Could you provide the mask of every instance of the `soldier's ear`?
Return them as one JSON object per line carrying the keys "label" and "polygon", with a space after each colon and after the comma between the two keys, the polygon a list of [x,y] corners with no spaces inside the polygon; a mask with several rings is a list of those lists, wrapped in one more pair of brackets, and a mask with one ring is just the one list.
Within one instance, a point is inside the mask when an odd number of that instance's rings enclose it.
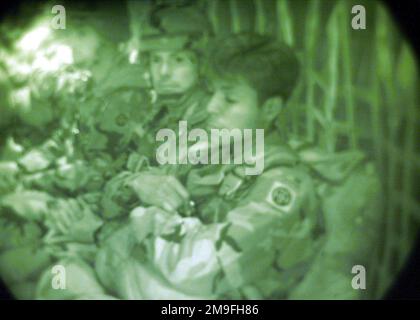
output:
{"label": "soldier's ear", "polygon": [[265,128],[269,128],[273,122],[279,115],[283,108],[283,100],[281,97],[275,96],[276,97],[271,97],[266,100],[262,106],[261,111],[261,125]]}

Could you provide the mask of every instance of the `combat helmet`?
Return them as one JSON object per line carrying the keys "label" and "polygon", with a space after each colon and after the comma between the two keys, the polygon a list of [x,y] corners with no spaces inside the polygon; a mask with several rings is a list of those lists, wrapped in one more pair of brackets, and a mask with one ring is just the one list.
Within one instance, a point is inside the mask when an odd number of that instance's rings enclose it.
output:
{"label": "combat helmet", "polygon": [[190,5],[178,6],[167,4],[162,4],[151,9],[147,23],[144,26],[140,43],[140,51],[145,52],[163,49],[168,50],[191,49],[201,53],[205,47],[206,42],[208,38],[212,33],[211,27],[206,15],[196,7]]}

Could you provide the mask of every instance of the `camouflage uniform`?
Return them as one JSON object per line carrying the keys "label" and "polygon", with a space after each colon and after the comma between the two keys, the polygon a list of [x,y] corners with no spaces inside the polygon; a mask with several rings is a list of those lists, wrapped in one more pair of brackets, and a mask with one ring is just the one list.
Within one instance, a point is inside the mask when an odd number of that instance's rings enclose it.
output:
{"label": "camouflage uniform", "polygon": [[[30,237],[37,250],[30,253],[35,257],[41,252],[44,264],[67,255],[80,257],[88,261],[94,256],[96,231],[102,225],[101,192],[106,181],[116,172],[120,172],[127,161],[127,156],[116,157],[120,148],[126,147],[133,131],[133,121],[140,117],[132,110],[141,110],[143,96],[134,93],[142,93],[140,86],[146,87],[141,78],[143,74],[131,65],[130,70],[136,77],[128,76],[122,80],[115,78],[115,73],[100,76],[87,70],[79,70],[69,66],[50,75],[35,71],[29,78],[29,85],[21,90],[12,91],[10,102],[18,112],[20,125],[9,132],[10,136],[2,152],[2,158],[9,162],[2,162],[1,175],[7,176],[8,185],[2,184],[5,189],[0,200],[1,210],[10,213],[2,215],[1,222],[5,229],[24,239],[27,235],[22,233],[26,225],[35,226],[39,232],[34,231],[36,241]],[[77,217],[77,221],[73,221],[69,229],[64,231],[57,223],[55,218],[70,208]],[[21,249],[8,246],[1,263],[6,275],[11,272],[15,257],[14,250]],[[126,64],[119,56],[118,62],[105,54],[101,61],[107,60],[108,65],[127,71]],[[38,272],[42,269],[35,260],[31,265]],[[20,91],[28,93],[27,99],[13,99],[21,96]],[[99,66],[105,74],[113,69]],[[30,271],[32,280],[36,279],[35,275]],[[110,166],[115,167],[115,171],[110,170]],[[19,276],[20,280],[24,280],[25,276]]]}
{"label": "camouflage uniform", "polygon": [[[153,89],[145,88],[145,84],[138,81],[134,84],[128,85],[123,81],[124,85],[116,88],[112,80],[107,79],[103,89],[87,100],[77,116],[75,130],[75,154],[89,169],[97,173],[95,182],[89,178],[90,184],[88,190],[79,188],[78,191],[89,192],[84,197],[91,195],[92,200],[89,204],[95,214],[102,218],[102,223],[90,223],[91,227],[97,226],[90,232],[100,243],[109,236],[134,207],[140,205],[140,201],[126,185],[126,181],[133,173],[145,169],[145,165],[153,165],[155,157],[155,144],[156,128],[174,127],[180,119],[187,119],[193,126],[205,119],[203,106],[209,97],[202,85],[198,84],[182,94],[174,96],[163,96],[153,97]],[[167,26],[164,31],[158,30],[157,34],[145,37],[142,42],[142,50],[159,49],[154,45],[156,40],[171,38],[171,42],[180,49],[184,47],[185,41],[192,29],[184,30],[180,40],[177,36],[172,40],[172,28]],[[92,283],[96,283],[92,274],[86,264],[74,259],[66,263],[70,265],[76,265],[75,270],[89,277]],[[40,284],[39,297],[51,297],[55,294]],[[65,297],[80,297],[80,291],[75,289]],[[161,18],[165,24],[167,12]],[[165,40],[162,48],[167,49],[167,44]],[[147,43],[153,43],[151,48]],[[49,283],[44,279],[43,284]],[[87,256],[80,253],[80,257]],[[110,79],[115,75],[110,74]],[[96,288],[101,286],[92,285]]]}
{"label": "camouflage uniform", "polygon": [[[49,75],[32,74],[40,82],[38,86],[29,88],[28,109],[24,109],[19,116],[21,124],[12,130],[2,151],[2,159],[0,173],[2,177],[0,205],[2,213],[0,221],[2,233],[5,237],[0,256],[0,268],[5,279],[17,297],[33,298],[37,278],[42,270],[51,262],[51,255],[45,242],[46,229],[48,228],[49,213],[52,209],[51,205],[56,197],[62,197],[68,190],[61,180],[66,173],[64,167],[66,157],[71,153],[72,147],[70,141],[72,136],[71,129],[72,116],[80,99],[80,93],[84,90],[86,79],[71,79],[80,77],[83,72],[76,70],[59,70],[57,74]],[[15,104],[20,102],[10,100],[18,110],[21,106]],[[38,136],[38,129],[44,132]],[[28,128],[30,134],[24,134]],[[61,88],[61,95],[56,94]]]}
{"label": "camouflage uniform", "polygon": [[[130,214],[130,220],[109,236],[101,247],[96,260],[96,270],[101,282],[111,294],[124,299],[159,299],[272,298],[299,297],[308,285],[313,285],[314,277],[323,265],[339,279],[340,285],[348,284],[337,292],[328,292],[328,284],[321,284],[326,296],[338,298],[354,292],[349,284],[351,275],[346,263],[330,266],[324,256],[330,256],[338,233],[329,221],[325,223],[324,219],[334,215],[326,203],[340,203],[343,192],[326,192],[331,185],[339,190],[346,185],[350,175],[363,158],[358,152],[345,155],[330,155],[301,146],[287,147],[274,139],[266,144],[264,174],[253,178],[244,176],[242,167],[235,165],[178,166],[172,173],[184,183],[190,196],[190,203],[176,212],[169,212],[157,207],[135,207]],[[358,207],[348,208],[348,215],[352,221],[368,207],[369,199],[364,197]],[[138,190],[142,181],[136,180],[130,184],[134,191]],[[168,167],[160,167],[153,170],[164,175],[168,173]],[[351,255],[358,256],[359,246]]]}
{"label": "camouflage uniform", "polygon": [[[130,213],[130,223],[121,227],[109,237],[97,256],[96,269],[101,281],[112,294],[123,299],[197,299],[228,298],[312,298],[323,297],[328,299],[357,298],[359,293],[351,288],[351,263],[366,261],[370,252],[360,243],[352,245],[344,234],[362,233],[366,228],[356,222],[363,218],[370,223],[375,219],[372,209],[375,204],[374,196],[378,195],[378,182],[373,171],[364,165],[364,158],[357,150],[328,155],[315,148],[269,145],[265,154],[265,172],[257,177],[244,176],[241,166],[214,166],[193,167],[186,176],[186,185],[196,210],[188,216],[183,216],[178,212],[168,212],[156,207],[137,207]],[[346,201],[346,189],[363,182],[370,187],[353,195],[358,199]],[[337,280],[333,287],[321,277],[317,280],[321,269]],[[337,211],[345,212],[346,217],[341,219],[333,217]],[[337,258],[335,263],[331,265],[331,258]],[[346,226],[349,230],[340,232]]]}
{"label": "camouflage uniform", "polygon": [[[147,56],[151,51],[158,50],[192,50],[197,56],[198,60],[204,60],[205,51],[210,33],[210,27],[204,14],[192,7],[180,7],[163,6],[152,10],[148,24],[144,26],[144,32],[140,44],[141,59],[147,60]],[[210,95],[202,79],[198,79],[196,83],[185,92],[167,95],[158,95],[152,87],[151,93],[153,97],[152,105],[147,125],[144,129],[144,134],[138,143],[139,147],[137,152],[148,157],[152,164],[156,164],[155,160],[156,134],[159,129],[166,128],[175,129],[178,125],[178,121],[183,120],[188,121],[189,126],[198,126],[203,123],[207,116],[206,107]]]}

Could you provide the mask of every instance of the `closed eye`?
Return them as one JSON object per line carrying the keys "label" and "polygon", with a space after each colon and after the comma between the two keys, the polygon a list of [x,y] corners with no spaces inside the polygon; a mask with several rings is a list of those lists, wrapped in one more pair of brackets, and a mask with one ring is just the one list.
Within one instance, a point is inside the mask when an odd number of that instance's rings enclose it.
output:
{"label": "closed eye", "polygon": [[233,104],[237,102],[237,100],[231,97],[227,96],[226,95],[225,100],[226,102],[230,104]]}
{"label": "closed eye", "polygon": [[161,62],[163,60],[159,57],[157,56],[153,56],[155,57],[152,57],[151,61],[153,64],[157,64]]}

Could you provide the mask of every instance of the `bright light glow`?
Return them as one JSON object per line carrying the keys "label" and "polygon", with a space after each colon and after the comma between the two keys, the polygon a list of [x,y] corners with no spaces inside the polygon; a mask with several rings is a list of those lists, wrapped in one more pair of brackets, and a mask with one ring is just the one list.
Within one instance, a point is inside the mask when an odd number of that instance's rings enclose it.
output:
{"label": "bright light glow", "polygon": [[16,59],[7,57],[7,58],[4,59],[8,67],[14,74],[23,75],[28,75],[32,72],[32,68],[31,65],[25,62],[21,61],[17,61]]}
{"label": "bright light glow", "polygon": [[33,51],[37,50],[43,41],[50,35],[51,31],[48,27],[44,26],[39,26],[25,35],[23,37],[18,43],[18,48],[19,48],[25,51]]}
{"label": "bright light glow", "polygon": [[129,59],[130,64],[132,64],[136,63],[138,56],[138,50],[132,50],[131,52],[130,50]]}
{"label": "bright light glow", "polygon": [[33,68],[36,70],[40,70],[50,72],[56,71],[62,67],[62,66],[71,64],[74,62],[72,49],[69,46],[61,44],[56,44],[51,46],[44,50],[37,52],[35,59],[33,63]]}

